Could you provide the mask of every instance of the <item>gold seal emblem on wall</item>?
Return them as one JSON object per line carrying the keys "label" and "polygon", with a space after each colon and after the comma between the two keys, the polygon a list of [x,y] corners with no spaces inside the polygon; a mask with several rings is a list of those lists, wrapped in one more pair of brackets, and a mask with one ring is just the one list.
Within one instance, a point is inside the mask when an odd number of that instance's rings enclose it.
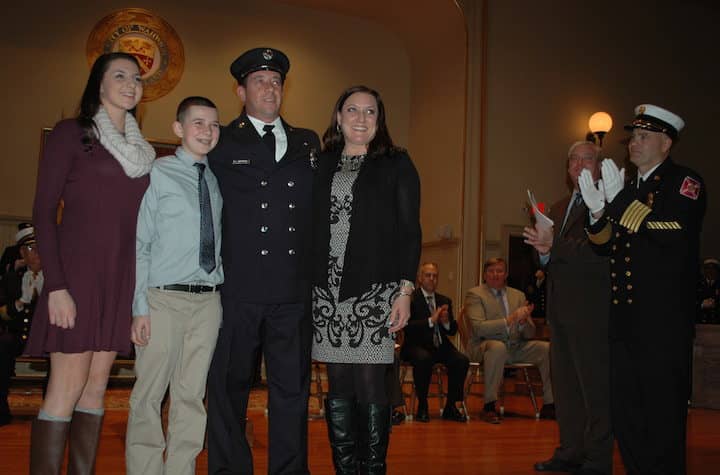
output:
{"label": "gold seal emblem on wall", "polygon": [[150,102],[167,94],[179,83],[184,67],[184,50],[181,40],[170,24],[160,17],[147,10],[138,8],[128,8],[113,12],[99,21],[90,33],[87,44],[87,58],[90,65],[103,53],[114,52],[126,52],[136,57],[140,64],[144,88],[142,102]]}

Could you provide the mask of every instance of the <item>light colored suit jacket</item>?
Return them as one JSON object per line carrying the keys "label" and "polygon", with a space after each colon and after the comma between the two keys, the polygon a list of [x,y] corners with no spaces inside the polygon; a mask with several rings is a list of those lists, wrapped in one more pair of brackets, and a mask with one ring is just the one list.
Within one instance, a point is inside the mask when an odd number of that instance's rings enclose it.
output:
{"label": "light colored suit jacket", "polygon": [[[516,326],[512,327],[509,332],[505,322],[506,313],[500,301],[486,284],[481,285],[468,290],[465,297],[465,316],[468,320],[470,332],[468,343],[469,348],[478,347],[483,340],[498,340],[510,345],[518,343],[523,340],[533,338],[535,334],[535,324],[525,324],[521,329]],[[525,293],[510,287],[506,287],[506,292],[509,313],[513,312],[526,303]]]}

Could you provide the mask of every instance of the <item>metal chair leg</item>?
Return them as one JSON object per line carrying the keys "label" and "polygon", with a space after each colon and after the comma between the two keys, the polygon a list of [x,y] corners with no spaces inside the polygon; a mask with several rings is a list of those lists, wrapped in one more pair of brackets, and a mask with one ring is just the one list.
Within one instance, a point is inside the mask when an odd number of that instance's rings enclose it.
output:
{"label": "metal chair leg", "polygon": [[534,391],[529,375],[528,368],[523,368],[524,377],[529,391],[529,394],[533,407],[536,420],[540,418],[540,414],[537,403]]}

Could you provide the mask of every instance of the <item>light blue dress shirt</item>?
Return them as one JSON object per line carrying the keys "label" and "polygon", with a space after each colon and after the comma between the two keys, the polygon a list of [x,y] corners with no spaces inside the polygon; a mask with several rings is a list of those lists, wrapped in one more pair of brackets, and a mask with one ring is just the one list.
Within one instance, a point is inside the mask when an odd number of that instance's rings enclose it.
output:
{"label": "light blue dress shirt", "polygon": [[138,217],[136,243],[136,283],[133,304],[133,316],[149,315],[147,288],[176,284],[189,284],[220,285],[224,279],[221,257],[221,225],[222,201],[217,180],[207,163],[207,156],[199,162],[206,165],[204,176],[209,189],[215,241],[215,257],[216,267],[209,274],[199,266],[200,240],[200,211],[198,189],[198,169],[193,165],[197,162],[182,147],[178,147],[175,155],[161,158],[154,162],[150,175],[150,184],[142,200]]}

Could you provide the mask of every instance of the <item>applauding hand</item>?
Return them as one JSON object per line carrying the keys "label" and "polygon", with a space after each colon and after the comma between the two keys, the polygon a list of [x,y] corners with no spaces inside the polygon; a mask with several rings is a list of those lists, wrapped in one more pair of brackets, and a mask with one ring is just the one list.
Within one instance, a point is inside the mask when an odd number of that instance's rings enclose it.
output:
{"label": "applauding hand", "polygon": [[602,180],[604,185],[605,197],[607,203],[611,203],[617,195],[623,188],[625,183],[625,169],[618,170],[618,167],[612,159],[608,158],[603,160],[601,166]]}
{"label": "applauding hand", "polygon": [[594,183],[592,175],[590,171],[586,169],[583,169],[578,179],[578,183],[582,197],[586,205],[593,215],[599,213],[604,209],[605,203],[605,194],[603,184],[603,180],[598,180],[597,187]]}

